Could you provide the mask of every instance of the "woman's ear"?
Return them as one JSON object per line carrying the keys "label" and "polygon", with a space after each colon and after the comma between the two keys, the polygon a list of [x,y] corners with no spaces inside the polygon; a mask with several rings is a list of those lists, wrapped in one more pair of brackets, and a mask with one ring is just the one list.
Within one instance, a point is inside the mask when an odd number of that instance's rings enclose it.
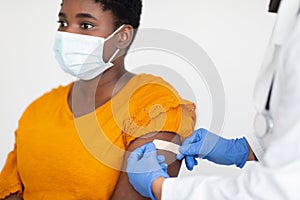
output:
{"label": "woman's ear", "polygon": [[134,28],[130,25],[124,25],[124,26],[120,31],[118,34],[118,48],[122,50],[123,49],[127,49],[130,45],[133,39],[134,33]]}

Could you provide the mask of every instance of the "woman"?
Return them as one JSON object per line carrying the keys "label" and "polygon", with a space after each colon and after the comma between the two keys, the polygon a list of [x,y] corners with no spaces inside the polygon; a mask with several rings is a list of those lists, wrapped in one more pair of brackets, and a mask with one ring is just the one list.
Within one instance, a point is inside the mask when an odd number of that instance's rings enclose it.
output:
{"label": "woman", "polygon": [[[143,199],[129,184],[126,173],[122,173],[122,163],[126,150],[130,151],[156,138],[181,143],[177,134],[184,137],[192,133],[195,122],[194,104],[180,98],[175,90],[161,78],[146,74],[136,75],[126,71],[124,64],[124,58],[139,26],[141,10],[141,0],[63,0],[59,14],[59,26],[54,49],[57,60],[64,71],[80,79],[66,86],[59,87],[45,94],[30,105],[21,117],[16,135],[15,149],[8,155],[7,161],[1,173],[0,180],[0,199],[7,199],[101,199]],[[180,163],[175,161],[175,154],[169,156],[169,172],[172,176],[176,176],[179,170]]]}

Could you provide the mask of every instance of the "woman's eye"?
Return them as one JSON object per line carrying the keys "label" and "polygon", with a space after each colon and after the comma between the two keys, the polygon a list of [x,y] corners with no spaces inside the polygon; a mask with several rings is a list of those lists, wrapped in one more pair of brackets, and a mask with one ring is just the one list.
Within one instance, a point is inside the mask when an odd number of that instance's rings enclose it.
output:
{"label": "woman's eye", "polygon": [[63,21],[59,20],[58,23],[60,27],[67,27],[67,23]]}
{"label": "woman's eye", "polygon": [[93,25],[89,23],[83,23],[81,26],[82,29],[89,29],[94,28],[94,25]]}

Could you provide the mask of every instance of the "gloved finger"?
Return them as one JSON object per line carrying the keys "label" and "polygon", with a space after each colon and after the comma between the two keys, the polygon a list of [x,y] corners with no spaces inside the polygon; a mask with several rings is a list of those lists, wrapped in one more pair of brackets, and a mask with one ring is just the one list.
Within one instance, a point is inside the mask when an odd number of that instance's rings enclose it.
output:
{"label": "gloved finger", "polygon": [[190,144],[198,140],[196,140],[197,138],[197,133],[195,130],[194,133],[190,136],[184,140],[181,146],[185,146]]}
{"label": "gloved finger", "polygon": [[180,153],[181,154],[177,154],[176,156],[177,160],[182,160],[183,159],[185,155]]}
{"label": "gloved finger", "polygon": [[199,154],[200,152],[201,147],[202,145],[202,141],[201,141],[187,145],[184,145],[179,148],[179,152],[182,154],[187,155],[195,155],[195,156]]}
{"label": "gloved finger", "polygon": [[203,137],[207,134],[208,131],[205,129],[202,128],[195,130],[192,135],[184,140],[181,146],[186,146],[193,143],[201,141]]}
{"label": "gloved finger", "polygon": [[158,155],[157,158],[158,163],[160,164],[164,162],[165,162],[165,156],[163,155]]}
{"label": "gloved finger", "polygon": [[154,143],[150,142],[152,143],[147,143],[137,148],[132,152],[131,153],[129,157],[128,158],[128,162],[138,161],[139,160],[143,157],[145,152],[146,152],[146,153],[150,151],[150,153],[152,149],[153,151],[153,147],[154,145],[154,150],[156,150],[155,147]]}
{"label": "gloved finger", "polygon": [[198,164],[197,160],[193,157],[195,156],[186,156],[185,159],[185,163],[188,170],[192,171],[194,167],[194,166]]}
{"label": "gloved finger", "polygon": [[158,155],[157,158],[157,160],[161,168],[166,172],[167,172],[168,165],[165,163],[164,164],[165,160],[165,156],[163,155]]}
{"label": "gloved finger", "polygon": [[164,172],[167,172],[168,165],[165,163],[161,163],[160,165]]}
{"label": "gloved finger", "polygon": [[198,160],[197,162],[195,155],[194,158],[194,166],[197,166],[198,164]]}
{"label": "gloved finger", "polygon": [[147,153],[155,152],[156,154],[156,147],[154,143],[152,142],[145,144],[144,153],[144,154]]}

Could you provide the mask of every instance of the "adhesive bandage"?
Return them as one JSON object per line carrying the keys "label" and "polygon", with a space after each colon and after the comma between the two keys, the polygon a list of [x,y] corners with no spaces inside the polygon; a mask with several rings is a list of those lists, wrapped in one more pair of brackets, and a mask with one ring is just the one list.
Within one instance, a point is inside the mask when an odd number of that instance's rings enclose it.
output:
{"label": "adhesive bandage", "polygon": [[157,149],[164,150],[172,152],[176,154],[177,154],[181,153],[179,152],[179,148],[180,146],[174,143],[162,140],[155,139],[154,141],[153,139],[153,142],[155,145]]}

